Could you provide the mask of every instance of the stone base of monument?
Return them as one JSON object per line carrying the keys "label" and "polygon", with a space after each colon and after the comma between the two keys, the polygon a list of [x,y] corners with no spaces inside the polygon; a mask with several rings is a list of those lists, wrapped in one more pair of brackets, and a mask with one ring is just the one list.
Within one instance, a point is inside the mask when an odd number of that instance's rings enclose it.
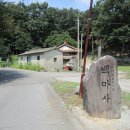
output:
{"label": "stone base of monument", "polygon": [[120,108],[121,102],[121,91],[120,87],[118,83],[118,77],[117,64],[115,58],[114,58],[110,56],[104,56],[91,65],[89,70],[83,79],[83,103],[84,109],[88,112],[90,116],[94,117],[107,118],[112,119],[116,119],[121,117],[121,112]]}

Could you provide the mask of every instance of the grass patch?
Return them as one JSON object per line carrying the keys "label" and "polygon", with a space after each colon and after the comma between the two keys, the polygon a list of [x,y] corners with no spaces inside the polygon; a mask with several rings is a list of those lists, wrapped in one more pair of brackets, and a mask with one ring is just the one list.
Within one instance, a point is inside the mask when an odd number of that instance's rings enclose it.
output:
{"label": "grass patch", "polygon": [[28,63],[24,64],[19,64],[18,61],[18,56],[16,55],[12,55],[11,58],[11,63],[10,67],[18,69],[30,70],[35,71],[40,71],[45,70],[44,67],[40,66],[42,65],[36,64],[26,64]]}
{"label": "grass patch", "polygon": [[[73,107],[74,106],[78,106],[82,104],[82,99],[77,95],[75,95],[75,90],[78,85],[79,87],[79,83],[72,82],[60,81],[55,80],[55,81],[52,82],[53,87],[54,85],[54,90],[58,93],[65,103],[66,107],[69,108]],[[121,96],[122,104],[123,105],[125,105],[129,107],[130,109],[130,93],[126,92],[122,92]]]}
{"label": "grass patch", "polygon": [[10,67],[18,69],[31,70],[36,71],[40,71],[45,70],[44,67],[43,67],[38,64],[12,64]]}
{"label": "grass patch", "polygon": [[122,96],[121,97],[122,101],[122,105],[125,105],[129,107],[130,109],[130,93],[126,92],[122,92]]}
{"label": "grass patch", "polygon": [[118,66],[118,70],[124,72],[130,73],[130,66]]}
{"label": "grass patch", "polygon": [[79,87],[79,83],[71,82],[69,82],[59,81],[56,80],[52,82],[52,86],[53,85],[55,90],[61,97],[65,103],[66,107],[69,108],[73,106],[79,106],[79,104],[82,104],[82,101],[78,95],[75,95],[75,90],[77,87],[78,85]]}

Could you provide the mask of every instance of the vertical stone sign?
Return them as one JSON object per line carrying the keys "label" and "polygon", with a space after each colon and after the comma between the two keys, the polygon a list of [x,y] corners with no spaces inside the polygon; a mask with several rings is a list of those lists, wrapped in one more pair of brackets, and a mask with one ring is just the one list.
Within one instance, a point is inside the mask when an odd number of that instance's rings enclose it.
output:
{"label": "vertical stone sign", "polygon": [[108,118],[113,119],[120,118],[121,116],[120,106],[121,104],[121,91],[120,87],[118,83],[118,77],[117,64],[116,59],[110,56],[104,56],[91,65],[89,70],[83,79],[83,103],[84,107],[91,116],[96,117]]}

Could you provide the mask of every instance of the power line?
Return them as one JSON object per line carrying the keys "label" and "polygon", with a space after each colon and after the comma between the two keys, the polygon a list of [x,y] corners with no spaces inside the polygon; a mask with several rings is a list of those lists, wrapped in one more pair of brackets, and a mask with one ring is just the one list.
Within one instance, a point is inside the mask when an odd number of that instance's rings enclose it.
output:
{"label": "power line", "polygon": [[79,72],[79,16],[77,19],[77,43],[78,53],[77,51],[78,55],[78,67],[77,65],[78,69]]}

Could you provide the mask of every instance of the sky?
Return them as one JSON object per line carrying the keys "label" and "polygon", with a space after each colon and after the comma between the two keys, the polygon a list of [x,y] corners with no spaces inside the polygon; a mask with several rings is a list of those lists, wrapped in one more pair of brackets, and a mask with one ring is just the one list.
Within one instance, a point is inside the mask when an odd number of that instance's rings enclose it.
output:
{"label": "sky", "polygon": [[[75,9],[80,9],[78,10],[84,11],[88,9],[89,9],[90,0],[6,0],[4,1],[19,3],[17,2],[22,1],[26,4],[34,3],[36,2],[43,3],[41,2],[46,2],[50,5],[49,6],[60,8],[60,9],[65,8],[71,8],[71,7]],[[95,4],[97,0],[92,0],[94,1],[94,5]]]}

